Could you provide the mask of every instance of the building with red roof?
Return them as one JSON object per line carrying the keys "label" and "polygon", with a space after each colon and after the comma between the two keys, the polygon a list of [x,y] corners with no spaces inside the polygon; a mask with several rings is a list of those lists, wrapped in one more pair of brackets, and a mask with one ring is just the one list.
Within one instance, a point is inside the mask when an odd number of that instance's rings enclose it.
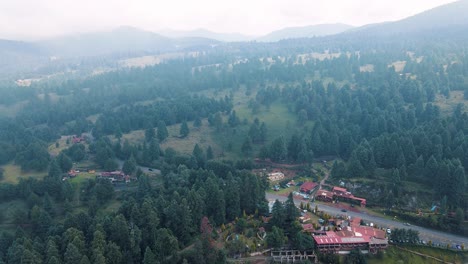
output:
{"label": "building with red roof", "polygon": [[346,188],[342,188],[340,187],[334,186],[332,190],[334,193],[340,195],[338,194],[343,194],[347,193],[347,189]]}
{"label": "building with red roof", "polygon": [[317,193],[315,198],[318,200],[326,202],[332,202],[333,200],[333,193],[329,191],[323,190],[319,190]]}
{"label": "building with red roof", "polygon": [[[317,235],[313,237],[314,239],[317,250],[323,253],[327,253],[348,254],[351,250],[358,249],[364,252],[376,253],[380,250],[385,249],[388,245],[388,241],[385,237],[385,233],[381,230],[370,228],[349,228],[347,230],[336,232],[328,232],[324,235]],[[382,231],[382,234],[377,231]]]}
{"label": "building with red roof", "polygon": [[312,233],[315,229],[313,225],[314,224],[302,224],[303,232],[305,232]]}
{"label": "building with red roof", "polygon": [[315,189],[318,185],[318,183],[310,182],[305,182],[301,185],[300,190],[300,192],[309,194],[311,191]]}
{"label": "building with red roof", "polygon": [[[358,197],[356,197],[350,192],[345,188],[334,186],[332,189],[332,201],[333,199],[342,200],[348,202],[355,203],[359,204],[361,207],[365,207],[366,205],[366,199]],[[322,192],[322,190],[318,192]]]}

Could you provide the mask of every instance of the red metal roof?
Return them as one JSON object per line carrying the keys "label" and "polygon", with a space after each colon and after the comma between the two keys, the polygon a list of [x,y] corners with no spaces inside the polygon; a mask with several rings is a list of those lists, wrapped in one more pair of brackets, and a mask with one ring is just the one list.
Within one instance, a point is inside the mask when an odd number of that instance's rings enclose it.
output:
{"label": "red metal roof", "polygon": [[305,182],[301,185],[300,190],[303,192],[308,192],[312,190],[317,186],[318,186],[318,183],[310,182]]}
{"label": "red metal roof", "polygon": [[313,224],[302,224],[302,227],[304,231],[313,231],[314,229],[314,228]]}
{"label": "red metal roof", "polygon": [[361,218],[357,217],[355,217],[355,219],[354,217],[350,223],[352,227],[359,227],[360,225]]}
{"label": "red metal roof", "polygon": [[371,227],[364,226],[361,226],[357,227],[353,227],[353,231],[356,233],[362,234],[364,236],[375,237],[380,239],[384,239],[385,237],[385,232],[382,230]]}
{"label": "red metal roof", "polygon": [[322,196],[327,197],[331,199],[333,199],[333,193],[325,190],[320,190],[318,191],[316,196]]}
{"label": "red metal roof", "polygon": [[[331,244],[352,244],[369,243],[370,239],[370,237],[366,236],[361,236],[341,237],[337,236],[334,232],[327,232],[327,236],[314,236],[314,241],[315,239],[316,244],[320,245]],[[333,234],[328,234],[331,233]]]}
{"label": "red metal roof", "polygon": [[346,188],[336,187],[337,186],[333,187],[333,192],[338,191],[336,192],[341,192],[346,193],[347,191],[347,189]]}

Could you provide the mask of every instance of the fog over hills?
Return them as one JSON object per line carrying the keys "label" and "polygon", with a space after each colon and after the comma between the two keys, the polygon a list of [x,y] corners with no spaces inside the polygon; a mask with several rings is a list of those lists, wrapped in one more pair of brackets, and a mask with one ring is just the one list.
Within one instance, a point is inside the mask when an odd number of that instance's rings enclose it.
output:
{"label": "fog over hills", "polygon": [[120,27],[111,31],[90,33],[66,36],[47,40],[38,43],[51,54],[62,56],[87,56],[106,55],[116,53],[127,53],[140,52],[145,53],[166,52],[186,48],[191,46],[208,45],[217,43],[218,41],[200,38],[186,38],[172,39],[152,32],[146,31],[131,27]]}
{"label": "fog over hills", "polygon": [[183,38],[192,37],[205,38],[212,39],[225,42],[233,42],[248,41],[254,39],[254,37],[245,35],[238,33],[221,33],[215,32],[205,29],[199,28],[201,29],[187,30],[175,30],[169,29],[158,31],[157,33],[163,36],[171,38]]}
{"label": "fog over hills", "polygon": [[317,37],[338,34],[350,29],[354,27],[350,25],[343,24],[337,23],[339,24],[323,24],[315,25],[300,27],[290,27],[275,31],[268,34],[257,39],[258,41],[267,42],[273,42],[286,39]]}
{"label": "fog over hills", "polygon": [[385,35],[403,33],[415,33],[425,31],[428,33],[442,29],[448,29],[453,30],[459,27],[464,27],[468,26],[468,0],[463,0],[437,7],[407,18],[398,21],[367,25],[350,31],[370,34]]}
{"label": "fog over hills", "polygon": [[62,59],[87,57],[110,56],[131,57],[181,51],[206,50],[219,45],[229,46],[231,42],[241,42],[248,41],[259,48],[264,44],[255,42],[275,42],[286,39],[295,43],[300,39],[316,37],[318,41],[325,37],[338,38],[346,40],[352,37],[360,41],[369,38],[375,39],[379,37],[392,36],[392,34],[410,34],[414,37],[423,36],[433,38],[442,38],[449,35],[458,38],[464,38],[468,24],[468,0],[463,0],[435,8],[398,21],[367,25],[357,28],[344,24],[325,24],[300,27],[291,27],[278,30],[257,38],[236,33],[218,33],[203,29],[199,29],[188,31],[164,30],[157,33],[127,26],[108,31],[74,34],[33,42],[0,40],[0,68],[7,72],[11,72],[15,69],[27,71],[38,67],[41,63],[48,62],[51,57]]}

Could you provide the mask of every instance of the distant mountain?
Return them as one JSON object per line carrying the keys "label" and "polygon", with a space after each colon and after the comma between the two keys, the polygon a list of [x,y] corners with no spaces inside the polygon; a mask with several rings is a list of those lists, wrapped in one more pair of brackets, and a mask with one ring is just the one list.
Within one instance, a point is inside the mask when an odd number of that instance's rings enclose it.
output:
{"label": "distant mountain", "polygon": [[349,31],[344,33],[356,33],[376,35],[386,35],[412,33],[422,33],[429,34],[432,32],[436,32],[440,33],[441,30],[447,30],[451,31],[460,28],[464,28],[468,27],[468,0],[462,0],[431,9],[407,18],[398,21],[367,25]]}
{"label": "distant mountain", "polygon": [[131,27],[121,27],[114,30],[105,32],[98,32],[72,35],[50,39],[38,43],[50,53],[62,57],[91,56],[97,56],[114,54],[118,53],[123,54],[150,53],[161,52],[169,52],[189,48],[193,46],[209,46],[217,43],[219,41],[202,38],[188,38],[172,39],[152,32],[146,31]]}
{"label": "distant mountain", "polygon": [[252,40],[255,37],[245,35],[238,33],[220,33],[214,32],[204,29],[198,29],[185,31],[166,29],[168,30],[163,30],[156,32],[159,34],[166,37],[173,38],[183,38],[192,37],[205,38],[212,39],[224,42],[239,42]]}
{"label": "distant mountain", "polygon": [[275,31],[257,39],[258,41],[267,42],[274,42],[285,39],[303,38],[323,36],[338,34],[350,29],[354,27],[353,26],[337,23],[339,24],[322,24],[309,26],[299,27],[290,27]]}
{"label": "distant mountain", "polygon": [[38,45],[31,43],[21,41],[5,40],[0,40],[0,70],[3,74],[8,73],[14,72],[18,69],[28,67],[35,67],[37,63],[47,57],[47,53]]}

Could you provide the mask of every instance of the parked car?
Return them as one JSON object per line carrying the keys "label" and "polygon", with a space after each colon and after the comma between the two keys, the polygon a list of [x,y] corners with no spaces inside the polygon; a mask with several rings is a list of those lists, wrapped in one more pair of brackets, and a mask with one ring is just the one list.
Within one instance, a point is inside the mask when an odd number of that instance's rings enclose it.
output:
{"label": "parked car", "polygon": [[347,212],[347,210],[345,209],[341,209],[342,212]]}

